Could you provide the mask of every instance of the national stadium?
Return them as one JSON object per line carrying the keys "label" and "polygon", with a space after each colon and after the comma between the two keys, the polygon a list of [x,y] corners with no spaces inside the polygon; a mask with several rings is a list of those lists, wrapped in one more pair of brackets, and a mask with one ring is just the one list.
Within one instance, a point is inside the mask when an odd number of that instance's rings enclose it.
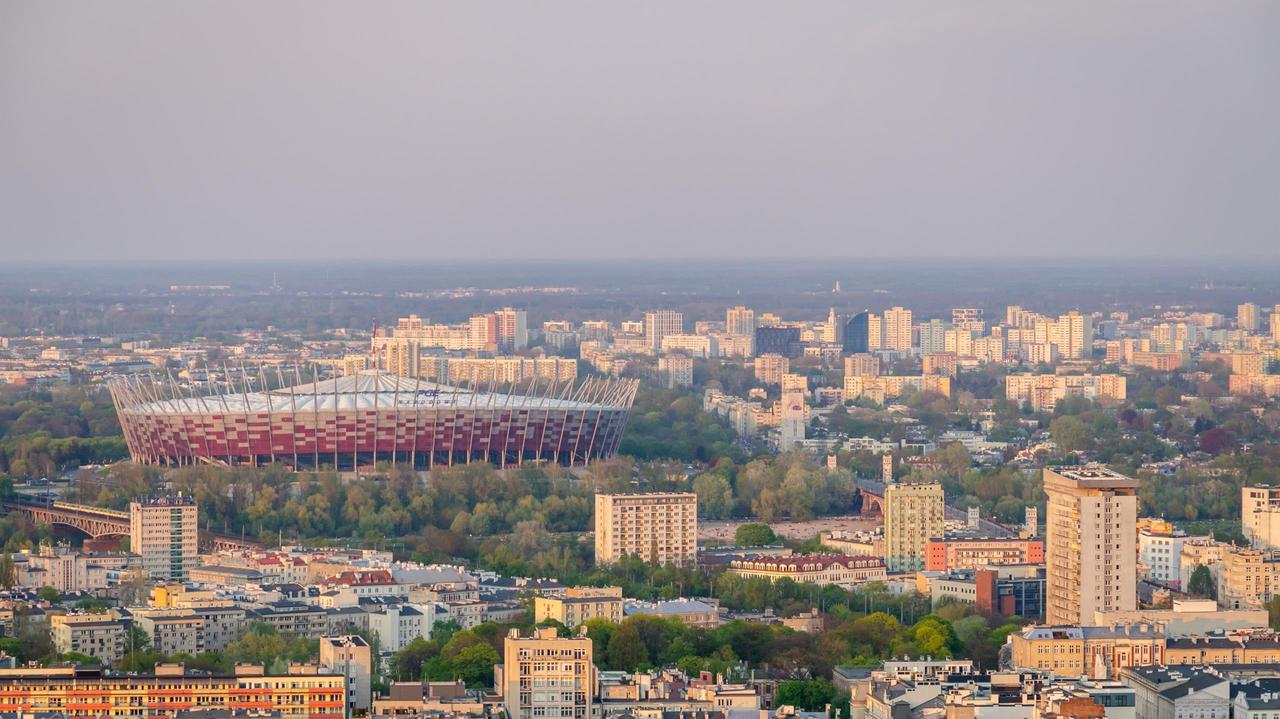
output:
{"label": "national stadium", "polygon": [[181,388],[171,375],[134,375],[112,378],[109,387],[132,459],[141,464],[172,466],[203,464],[260,466],[278,462],[299,469],[331,468],[348,471],[381,462],[427,468],[484,460],[502,468],[531,461],[577,466],[616,455],[639,381],[619,378],[590,378],[582,382],[534,382],[511,386],[451,386],[374,371],[286,386],[271,389],[261,369],[256,379],[243,371],[239,381],[206,383],[204,390]]}

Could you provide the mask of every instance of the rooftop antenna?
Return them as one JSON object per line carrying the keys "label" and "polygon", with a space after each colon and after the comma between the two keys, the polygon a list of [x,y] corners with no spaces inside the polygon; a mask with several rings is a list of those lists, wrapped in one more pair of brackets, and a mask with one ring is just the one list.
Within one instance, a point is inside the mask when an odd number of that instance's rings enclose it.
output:
{"label": "rooftop antenna", "polygon": [[379,370],[379,359],[376,349],[377,327],[377,321],[375,316],[373,319],[371,338],[371,353],[373,357],[373,366],[372,368],[375,372]]}

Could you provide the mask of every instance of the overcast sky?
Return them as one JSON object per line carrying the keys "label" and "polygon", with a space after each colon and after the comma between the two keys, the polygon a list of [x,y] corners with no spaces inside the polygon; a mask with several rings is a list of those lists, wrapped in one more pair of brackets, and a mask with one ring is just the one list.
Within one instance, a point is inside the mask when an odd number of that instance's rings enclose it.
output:
{"label": "overcast sky", "polygon": [[63,2],[0,0],[0,259],[217,258],[700,257],[1280,253],[1280,3],[1274,2],[781,2],[422,1],[410,2]]}

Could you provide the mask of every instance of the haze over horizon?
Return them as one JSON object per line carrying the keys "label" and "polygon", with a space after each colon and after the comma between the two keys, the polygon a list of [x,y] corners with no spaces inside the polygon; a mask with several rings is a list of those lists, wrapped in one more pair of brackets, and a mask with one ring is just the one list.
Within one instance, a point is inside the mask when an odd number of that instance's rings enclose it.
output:
{"label": "haze over horizon", "polygon": [[1270,3],[876,5],[819,1],[801,5],[737,2],[619,6],[585,2],[344,5],[326,2],[61,3],[19,2],[0,4],[0,246],[7,261],[341,258],[392,259],[1029,256],[1277,256],[1280,252],[1280,6]]}

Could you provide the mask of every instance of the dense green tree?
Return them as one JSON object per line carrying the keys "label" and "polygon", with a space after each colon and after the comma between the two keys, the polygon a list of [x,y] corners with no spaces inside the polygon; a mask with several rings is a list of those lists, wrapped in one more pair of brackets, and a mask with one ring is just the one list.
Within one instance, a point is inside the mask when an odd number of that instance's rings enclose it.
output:
{"label": "dense green tree", "polygon": [[769,525],[764,523],[746,523],[737,527],[734,537],[736,546],[760,546],[773,545],[779,542],[778,538]]}
{"label": "dense green tree", "polygon": [[836,690],[829,680],[822,678],[805,680],[791,680],[779,682],[777,689],[776,704],[780,706],[792,706],[805,711],[821,711],[836,700]]}
{"label": "dense green tree", "polygon": [[1194,597],[1208,599],[1216,599],[1217,592],[1215,583],[1212,575],[1209,569],[1206,565],[1198,565],[1193,571],[1188,583],[1187,592]]}
{"label": "dense green tree", "polygon": [[619,671],[635,671],[649,665],[649,656],[647,647],[636,625],[625,622],[613,632],[608,645],[608,662],[611,669]]}

